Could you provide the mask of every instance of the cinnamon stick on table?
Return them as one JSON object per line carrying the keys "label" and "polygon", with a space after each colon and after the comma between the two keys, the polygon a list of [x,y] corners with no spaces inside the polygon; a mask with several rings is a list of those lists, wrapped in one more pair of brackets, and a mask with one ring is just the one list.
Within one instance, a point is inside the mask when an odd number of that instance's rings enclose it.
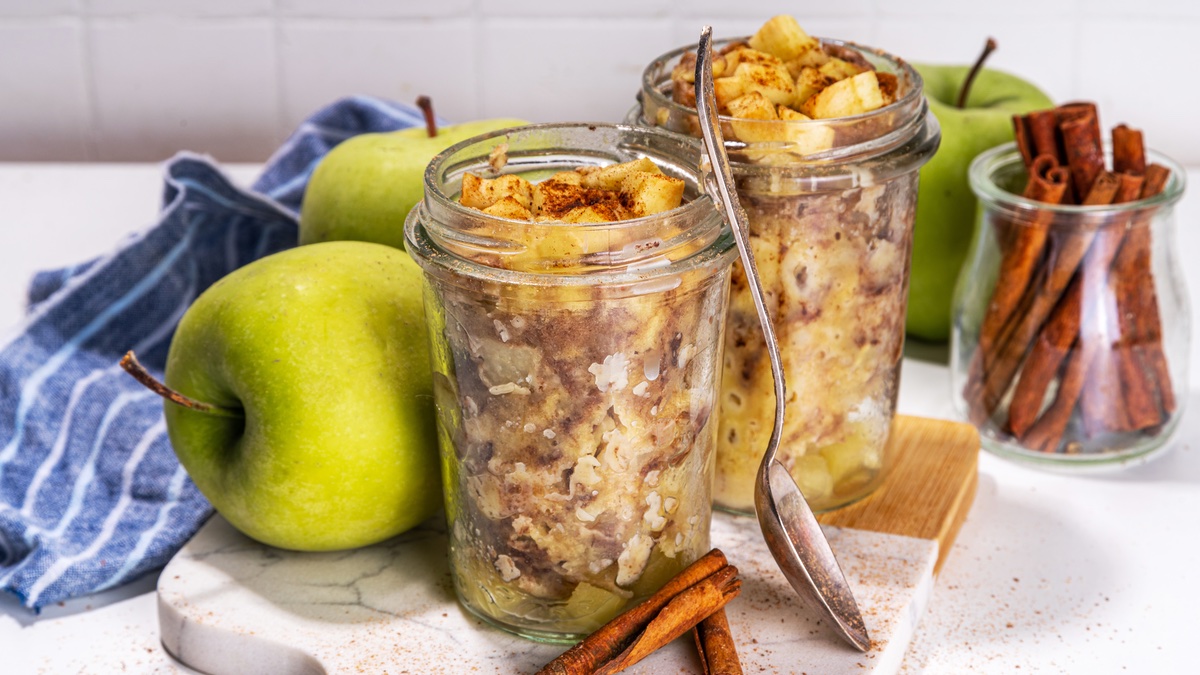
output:
{"label": "cinnamon stick on table", "polygon": [[725,610],[721,609],[705,619],[693,629],[693,633],[702,664],[703,675],[744,675],[729,626]]}
{"label": "cinnamon stick on table", "polygon": [[714,549],[670,580],[657,592],[646,600],[613,619],[538,671],[538,675],[582,675],[594,673],[612,674],[630,666],[687,631],[721,608],[740,593],[740,581],[737,577],[737,568],[729,565],[721,551]]}
{"label": "cinnamon stick on table", "polygon": [[629,646],[595,671],[597,675],[613,675],[635,664],[670,642],[688,632],[706,618],[721,608],[739,594],[741,581],[737,578],[737,569],[732,566],[726,566],[682,592],[671,600],[634,640]]}

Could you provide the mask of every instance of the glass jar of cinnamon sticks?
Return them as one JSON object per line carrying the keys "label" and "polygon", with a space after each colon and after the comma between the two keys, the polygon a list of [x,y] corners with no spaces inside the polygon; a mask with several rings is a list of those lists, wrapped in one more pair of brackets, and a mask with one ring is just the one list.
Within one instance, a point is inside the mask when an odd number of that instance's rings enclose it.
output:
{"label": "glass jar of cinnamon sticks", "polygon": [[1123,465],[1163,447],[1183,412],[1190,333],[1189,304],[1174,248],[1174,206],[1184,192],[1184,171],[1167,157],[1144,148],[1140,132],[1122,125],[1115,128],[1108,148],[1102,141],[1094,105],[1070,104],[1016,119],[1018,143],[997,147],[979,156],[970,167],[970,182],[980,201],[978,232],[956,291],[952,345],[952,386],[960,412],[980,428],[984,447],[1003,456],[1058,466]]}

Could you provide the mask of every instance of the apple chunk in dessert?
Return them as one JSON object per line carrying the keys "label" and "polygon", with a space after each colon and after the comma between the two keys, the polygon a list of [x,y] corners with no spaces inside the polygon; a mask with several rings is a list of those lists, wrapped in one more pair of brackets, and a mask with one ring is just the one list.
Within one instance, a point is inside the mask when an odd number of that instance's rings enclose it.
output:
{"label": "apple chunk in dessert", "polygon": [[[662,172],[650,159],[562,171],[534,184],[514,174],[488,178],[464,174],[460,203],[504,220],[488,219],[489,236],[514,243],[492,266],[522,271],[549,270],[538,283],[503,287],[470,278],[443,284],[426,297],[435,350],[435,388],[444,446],[455,453],[444,465],[456,586],[467,605],[488,618],[530,634],[587,634],[707,552],[716,426],[714,413],[728,272],[710,269],[668,275],[643,288],[613,287],[587,264],[589,232],[619,242],[623,222],[671,211],[683,202],[685,182]],[[538,227],[503,229],[510,219]],[[560,281],[595,278],[594,284]]]}

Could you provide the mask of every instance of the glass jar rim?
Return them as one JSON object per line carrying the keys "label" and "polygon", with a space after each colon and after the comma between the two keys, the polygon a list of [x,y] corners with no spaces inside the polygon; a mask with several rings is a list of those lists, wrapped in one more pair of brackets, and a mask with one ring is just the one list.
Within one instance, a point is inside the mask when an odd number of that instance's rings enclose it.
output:
{"label": "glass jar rim", "polygon": [[[609,123],[568,122],[532,124],[490,131],[459,142],[443,150],[430,161],[424,174],[424,198],[410,212],[405,224],[405,238],[411,255],[424,267],[428,263],[445,267],[452,262],[458,271],[474,277],[525,285],[615,285],[634,284],[711,265],[724,266],[732,263],[735,253],[732,232],[704,190],[699,167],[699,148],[660,129]],[[677,147],[679,160],[688,162],[691,181],[697,193],[694,198],[669,211],[642,217],[604,223],[527,222],[499,217],[462,205],[444,190],[444,178],[453,169],[462,174],[471,167],[461,163],[453,167],[446,166],[459,154],[483,144],[503,142],[516,134],[530,135],[557,132],[599,132],[652,136]],[[438,235],[456,235],[455,229],[445,224],[452,218],[484,226],[483,231],[493,231],[515,225],[551,232],[570,229],[598,233],[629,233],[652,229],[665,220],[695,224],[702,227],[690,228],[663,242],[658,251],[669,251],[683,247],[686,243],[704,239],[709,242],[678,259],[661,264],[662,256],[618,261],[607,269],[592,269],[585,273],[515,270],[494,266],[462,256],[445,246]],[[581,149],[575,158],[593,160],[594,165],[603,165],[606,155]],[[482,246],[505,243],[501,240],[474,239],[472,243]]]}
{"label": "glass jar rim", "polygon": [[[907,109],[912,110],[903,121],[887,133],[867,138],[857,143],[837,147],[806,157],[803,161],[811,163],[833,163],[860,159],[864,153],[872,156],[885,153],[902,144],[917,131],[909,128],[912,120],[920,120],[927,106],[921,104],[924,97],[923,80],[919,72],[904,60],[888,52],[851,41],[813,36],[822,44],[850,49],[881,60],[897,70],[909,84],[905,93],[889,105],[861,114],[831,119],[785,120],[749,120],[767,128],[798,129],[826,127],[845,128],[866,124]],[[697,110],[671,99],[656,84],[655,77],[666,65],[677,61],[686,53],[695,51],[695,45],[683,45],[657,57],[643,70],[641,95],[653,97],[655,106],[669,110],[672,114],[695,115]],[[731,151],[749,147],[785,146],[787,142],[756,142],[750,143],[726,140],[727,149]],[[719,48],[736,43],[749,41],[750,35],[716,40],[714,46]],[[719,123],[726,125],[747,120],[726,115],[718,115]]]}
{"label": "glass jar rim", "polygon": [[[1023,160],[1015,142],[1009,142],[989,149],[977,155],[970,165],[968,171],[969,184],[976,197],[988,204],[1014,211],[1052,211],[1058,214],[1103,217],[1119,212],[1155,208],[1172,205],[1182,197],[1186,186],[1186,172],[1180,164],[1167,156],[1150,148],[1146,149],[1147,163],[1159,163],[1170,170],[1170,175],[1167,183],[1158,195],[1134,201],[1115,204],[1089,206],[1069,204],[1050,204],[1025,197],[1002,188],[993,178],[999,170],[1010,168]],[[1111,154],[1110,144],[1105,143],[1106,158]]]}

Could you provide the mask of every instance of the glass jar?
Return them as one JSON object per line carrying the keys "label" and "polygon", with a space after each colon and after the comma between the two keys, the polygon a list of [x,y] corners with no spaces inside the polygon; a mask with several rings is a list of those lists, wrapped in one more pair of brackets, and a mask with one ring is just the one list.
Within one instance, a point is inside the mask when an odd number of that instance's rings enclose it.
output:
{"label": "glass jar", "polygon": [[[895,74],[898,80],[897,102],[866,114],[831,120],[757,121],[720,117],[741,204],[748,215],[751,242],[782,354],[788,398],[779,455],[815,512],[833,509],[866,496],[884,480],[901,363],[918,170],[935,152],[940,138],[939,126],[927,107],[919,74],[899,58],[854,43],[823,39],[821,44],[858,55],[879,71]],[[764,343],[740,262],[734,267],[723,369],[715,495],[717,506],[737,513],[753,513],[753,480],[772,429],[774,394]],[[657,58],[644,72],[639,109],[630,114],[632,121],[698,137],[696,111],[672,99],[671,71],[692,48],[681,48]],[[717,42],[718,48],[745,38]]]}
{"label": "glass jar", "polygon": [[[708,551],[716,425],[715,409],[733,243],[732,234],[698,183],[698,150],[693,144],[655,130],[612,125],[542,124],[490,133],[453,146],[434,158],[425,175],[425,200],[410,213],[405,228],[407,249],[425,271],[425,306],[432,352],[446,510],[450,531],[450,567],[459,599],[466,608],[494,625],[533,639],[570,642],[590,633]],[[505,172],[534,180],[580,166],[601,166],[645,157],[686,183],[684,205],[663,213],[621,222],[578,224],[506,220],[464,207],[455,200],[465,171],[491,177],[489,153],[507,143]]]}
{"label": "glass jar", "polygon": [[[1020,196],[1028,172],[1013,143],[981,153],[969,168],[969,179],[980,205],[975,238],[956,289],[951,349],[953,395],[960,413],[979,427],[984,448],[1003,456],[1049,467],[1122,466],[1162,448],[1181,418],[1186,397],[1190,332],[1189,301],[1174,249],[1174,207],[1184,192],[1185,172],[1177,163],[1150,150],[1146,159],[1171,169],[1165,189],[1156,197],[1108,206],[1047,205]],[[1034,282],[1015,306],[1019,309],[998,330],[982,328],[999,279],[1003,256],[1017,254],[1014,233],[1032,228],[1044,231],[1045,251],[1037,259]]]}

